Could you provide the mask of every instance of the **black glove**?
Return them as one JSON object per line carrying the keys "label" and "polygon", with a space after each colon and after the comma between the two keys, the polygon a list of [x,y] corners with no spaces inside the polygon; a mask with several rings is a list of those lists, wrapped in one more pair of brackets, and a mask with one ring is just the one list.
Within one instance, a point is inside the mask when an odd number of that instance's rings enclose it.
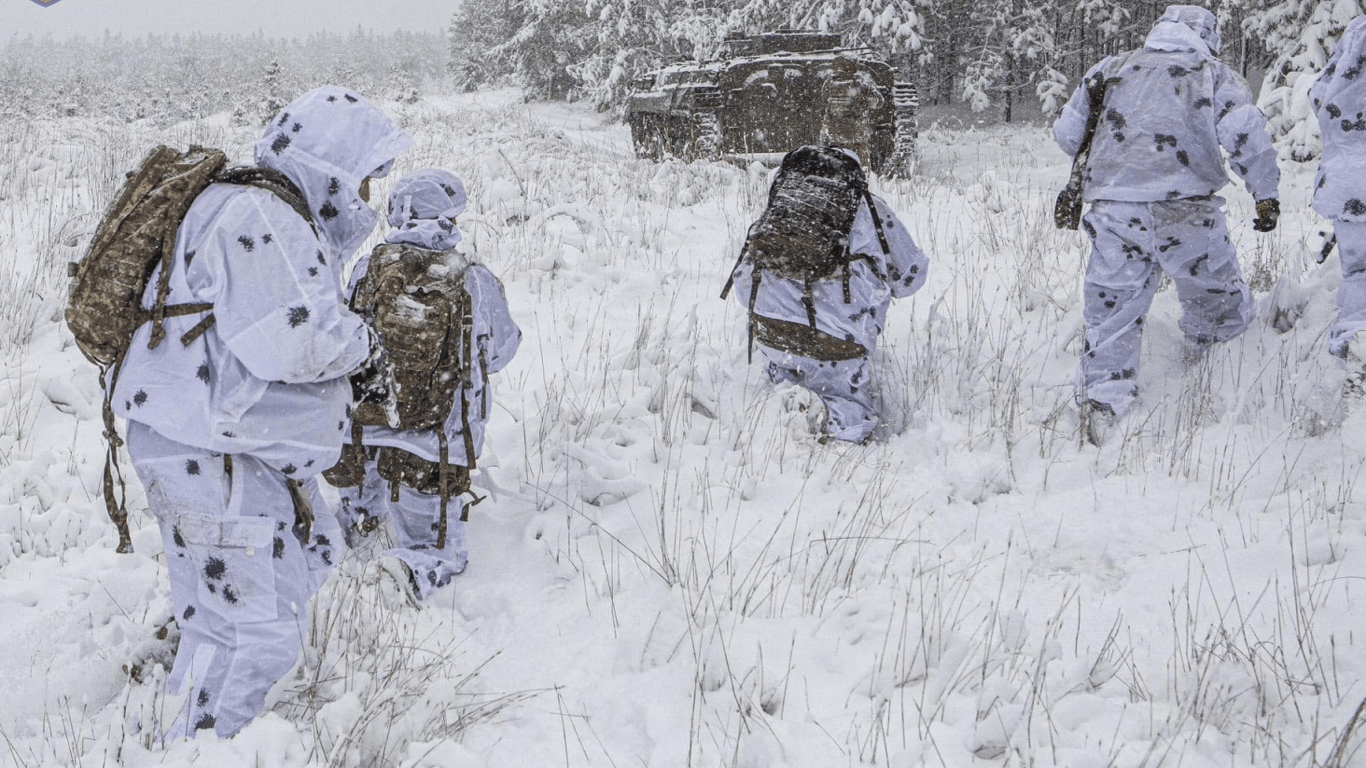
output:
{"label": "black glove", "polygon": [[1256,202],[1257,217],[1253,222],[1253,229],[1259,232],[1270,232],[1276,228],[1280,212],[1279,199],[1272,198]]}

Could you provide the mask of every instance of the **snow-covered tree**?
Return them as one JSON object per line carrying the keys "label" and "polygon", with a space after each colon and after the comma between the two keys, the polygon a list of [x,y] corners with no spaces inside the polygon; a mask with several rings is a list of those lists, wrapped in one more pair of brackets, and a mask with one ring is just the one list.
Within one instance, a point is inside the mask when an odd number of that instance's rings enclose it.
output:
{"label": "snow-covered tree", "polygon": [[507,59],[514,76],[524,85],[530,98],[566,99],[573,96],[578,85],[570,70],[598,54],[596,21],[589,17],[581,0],[510,0],[510,5],[523,17],[523,23],[512,37],[489,51],[491,56]]}
{"label": "snow-covered tree", "polygon": [[261,98],[259,115],[262,126],[269,121],[287,105],[293,96],[292,89],[287,88],[278,57],[272,59],[264,71],[261,87]]}
{"label": "snow-covered tree", "polygon": [[1055,110],[1068,98],[1067,78],[1056,67],[1060,57],[1054,31],[1057,27],[1055,15],[1036,5],[1019,0],[989,0],[975,5],[971,13],[973,32],[969,34],[962,95],[974,111],[980,112],[993,104],[1001,104],[1003,118],[1008,122],[1013,119],[1017,101],[1031,85],[1045,113]]}
{"label": "snow-covered tree", "polygon": [[449,54],[449,70],[456,86],[462,90],[471,90],[481,85],[493,83],[512,73],[512,65],[508,57],[495,55],[494,49],[510,41],[525,22],[521,5],[504,0],[464,0],[454,14],[448,28]]}
{"label": "snow-covered tree", "polygon": [[738,4],[730,14],[729,26],[733,29],[750,33],[769,31],[780,28],[815,29],[844,34],[847,44],[875,46],[887,52],[920,51],[924,31],[923,14],[911,0],[749,0]]}
{"label": "snow-covered tree", "polygon": [[419,71],[416,62],[400,62],[391,67],[387,77],[384,97],[404,103],[411,104],[417,103],[420,99]]}
{"label": "snow-covered tree", "polygon": [[1320,149],[1317,128],[1307,97],[1308,89],[1328,58],[1347,24],[1364,10],[1361,0],[1283,0],[1265,9],[1250,13],[1244,25],[1248,32],[1262,39],[1275,58],[1263,81],[1258,105],[1267,116],[1273,134],[1282,148],[1282,153],[1291,159],[1304,161],[1316,158]]}

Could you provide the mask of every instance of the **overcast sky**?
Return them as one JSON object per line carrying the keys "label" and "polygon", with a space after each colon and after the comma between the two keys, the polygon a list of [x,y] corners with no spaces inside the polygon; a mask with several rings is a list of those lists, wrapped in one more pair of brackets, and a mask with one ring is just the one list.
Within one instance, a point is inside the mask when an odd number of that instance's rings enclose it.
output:
{"label": "overcast sky", "polygon": [[101,36],[106,29],[132,37],[148,33],[250,33],[262,28],[268,36],[301,37],[320,30],[344,32],[360,24],[377,31],[404,29],[415,31],[439,31],[447,25],[458,2],[454,0],[60,0],[46,8],[33,0],[0,0],[0,47],[15,33],[62,37],[76,35],[91,37]]}

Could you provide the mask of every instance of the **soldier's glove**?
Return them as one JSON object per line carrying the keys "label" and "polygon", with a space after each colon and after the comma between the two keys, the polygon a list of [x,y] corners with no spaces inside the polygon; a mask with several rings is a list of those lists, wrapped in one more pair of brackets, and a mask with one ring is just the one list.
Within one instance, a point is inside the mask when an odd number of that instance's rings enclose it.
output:
{"label": "soldier's glove", "polygon": [[370,335],[370,355],[350,377],[354,399],[356,403],[356,420],[364,424],[397,426],[397,405],[393,369],[379,336],[371,327],[367,325]]}
{"label": "soldier's glove", "polygon": [[1077,230],[1082,216],[1082,201],[1080,188],[1070,184],[1061,191],[1056,199],[1054,211],[1055,225],[1058,229]]}
{"label": "soldier's glove", "polygon": [[1272,198],[1256,202],[1257,217],[1253,222],[1253,229],[1259,232],[1270,232],[1276,228],[1280,212],[1279,199]]}

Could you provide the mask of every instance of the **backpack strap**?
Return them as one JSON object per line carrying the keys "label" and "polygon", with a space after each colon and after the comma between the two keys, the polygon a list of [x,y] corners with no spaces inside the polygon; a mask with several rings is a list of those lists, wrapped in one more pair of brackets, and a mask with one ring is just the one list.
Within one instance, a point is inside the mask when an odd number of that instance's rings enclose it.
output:
{"label": "backpack strap", "polygon": [[476,468],[475,450],[469,422],[469,414],[470,408],[468,392],[472,384],[470,369],[472,360],[473,330],[472,299],[462,281],[458,293],[455,311],[459,315],[460,331],[460,354],[465,358],[462,362],[462,382],[459,388],[461,404],[461,418],[466,458],[464,466],[468,469]]}
{"label": "backpack strap", "polygon": [[295,521],[292,531],[295,536],[303,546],[307,546],[310,539],[315,515],[309,495],[302,482],[291,478],[286,478],[285,483],[292,502],[295,514]]}
{"label": "backpack strap", "polygon": [[761,281],[761,269],[757,262],[752,266],[751,283],[751,291],[748,304],[748,314],[750,319],[748,332],[747,363],[752,363],[754,343],[754,321],[757,296]]}
{"label": "backpack strap", "polygon": [[[439,442],[438,493],[441,500],[437,534],[437,548],[445,550],[448,533],[448,504],[453,495],[470,492],[469,471],[477,466],[469,417],[470,413],[469,390],[472,385],[471,367],[474,357],[472,298],[462,280],[452,311],[459,323],[459,353],[462,357],[459,391],[461,415],[461,425],[466,461],[461,465],[452,465],[449,461],[449,448],[445,430],[439,427],[435,430]],[[484,368],[485,355],[481,347],[478,356],[481,366],[484,389],[484,413],[487,406],[487,374]],[[482,501],[482,497],[474,496],[473,500],[462,507],[461,522],[468,521],[468,508]]]}
{"label": "backpack strap", "polygon": [[229,168],[215,177],[214,182],[256,187],[270,192],[287,204],[306,221],[316,233],[315,221],[303,194],[295,184],[281,172],[272,169],[254,166]]}
{"label": "backpack strap", "polygon": [[[866,203],[873,222],[876,235],[884,255],[890,256],[890,247],[886,237],[881,217],[877,210],[876,204],[872,195],[865,186],[860,192]],[[850,304],[852,300],[850,284],[851,278],[851,263],[856,258],[869,258],[861,253],[857,257],[849,251],[846,239],[845,256],[843,267],[843,299],[845,304]],[[878,273],[875,265],[873,272]]]}
{"label": "backpack strap", "polygon": [[[119,541],[116,551],[121,554],[131,553],[133,549],[126,506],[126,485],[118,460],[118,448],[124,444],[117,431],[111,398],[126,354],[126,350],[118,354],[109,369],[108,382],[103,374],[100,378],[101,385],[105,392],[102,408],[102,414],[107,448],[102,483],[107,513],[117,530]],[[119,496],[115,500],[115,485],[117,481]]]}
{"label": "backpack strap", "polygon": [[448,481],[447,469],[449,465],[449,448],[444,429],[438,428],[436,432],[439,444],[439,461],[437,469],[440,504],[440,510],[437,533],[437,550],[444,550],[447,544],[448,524],[448,506],[451,496]]}
{"label": "backpack strap", "polygon": [[726,299],[734,283],[734,274],[749,253],[749,245],[747,236],[747,242],[742,248],[740,253],[729,275],[726,283],[720,295],[721,300]]}
{"label": "backpack strap", "polygon": [[486,349],[484,345],[475,343],[478,348],[478,358],[481,375],[481,392],[480,415],[481,419],[488,419],[488,408],[489,373],[488,373]]}
{"label": "backpack strap", "polygon": [[814,330],[816,329],[816,315],[814,302],[814,298],[812,292],[811,281],[808,277],[803,283],[802,303],[806,310],[809,327]]}
{"label": "backpack strap", "polygon": [[863,191],[864,198],[867,203],[872,220],[874,224],[875,232],[884,255],[891,255],[890,247],[886,237],[882,220],[877,208],[873,195],[865,188]]}

